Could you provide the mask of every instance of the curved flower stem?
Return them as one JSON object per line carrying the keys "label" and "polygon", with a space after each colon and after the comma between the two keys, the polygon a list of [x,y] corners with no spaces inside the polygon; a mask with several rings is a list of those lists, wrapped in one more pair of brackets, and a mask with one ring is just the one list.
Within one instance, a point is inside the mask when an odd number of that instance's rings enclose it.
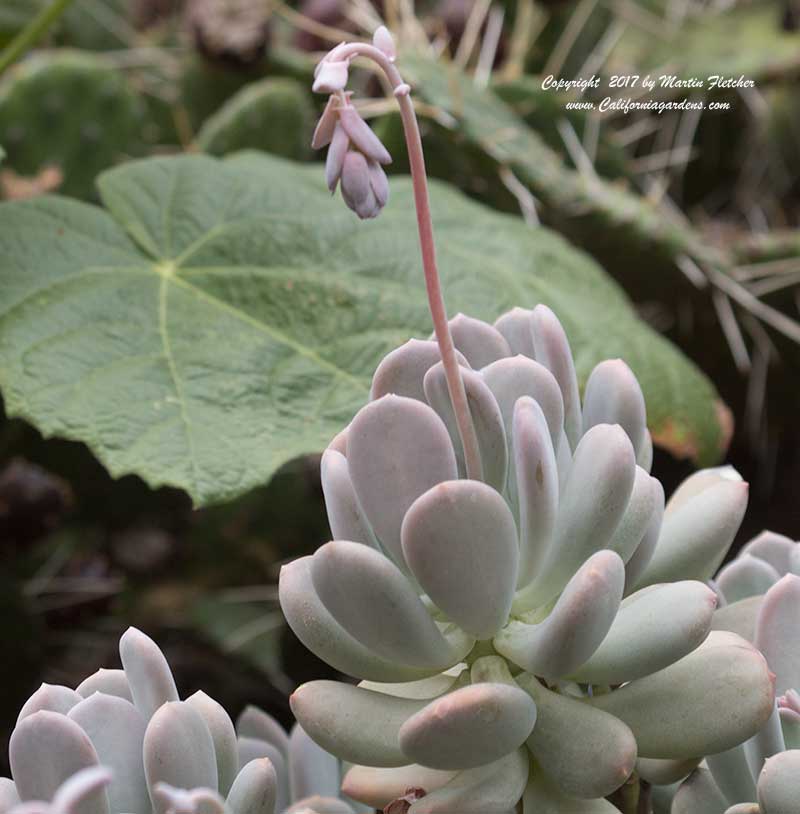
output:
{"label": "curved flower stem", "polygon": [[482,480],[483,470],[477,436],[469,408],[463,380],[460,372],[441,289],[437,265],[423,149],[419,128],[410,94],[410,88],[403,80],[395,65],[379,48],[363,43],[349,43],[336,49],[337,59],[348,59],[354,56],[364,56],[376,62],[386,75],[392,87],[399,106],[409,158],[422,259],[429,306],[445,372],[450,397],[453,407],[463,448],[467,478]]}

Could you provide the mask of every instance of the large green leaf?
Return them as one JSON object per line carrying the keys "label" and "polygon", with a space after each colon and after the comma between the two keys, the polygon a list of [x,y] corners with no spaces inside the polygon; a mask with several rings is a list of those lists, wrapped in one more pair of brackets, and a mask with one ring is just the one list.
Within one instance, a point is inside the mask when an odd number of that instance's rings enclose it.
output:
{"label": "large green leaf", "polygon": [[[378,220],[363,224],[325,190],[320,168],[255,154],[240,154],[224,161],[201,156],[149,159],[108,171],[98,182],[105,209],[55,196],[0,205],[0,379],[8,413],[25,417],[46,433],[85,441],[114,475],[135,472],[152,485],[169,484],[186,489],[199,505],[228,499],[266,481],[285,460],[321,449],[366,400],[372,371],[382,355],[411,336],[430,332],[408,179],[393,180],[392,201]],[[548,302],[562,318],[576,350],[577,365],[583,378],[600,358],[623,355],[642,379],[656,435],[663,432],[705,461],[717,456],[722,442],[713,387],[693,365],[637,318],[621,290],[590,259],[547,230],[529,228],[518,218],[495,214],[445,186],[434,183],[432,192],[442,276],[449,309],[491,319],[513,306]]]}

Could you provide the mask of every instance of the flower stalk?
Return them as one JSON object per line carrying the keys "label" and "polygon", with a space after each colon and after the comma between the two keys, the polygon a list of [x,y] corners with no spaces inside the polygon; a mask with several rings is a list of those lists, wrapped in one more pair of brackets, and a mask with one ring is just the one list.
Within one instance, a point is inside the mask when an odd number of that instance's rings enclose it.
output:
{"label": "flower stalk", "polygon": [[[385,27],[376,30],[374,41],[382,46],[364,43],[343,43],[332,50],[319,64],[313,89],[317,92],[328,92],[341,100],[348,75],[347,69],[352,58],[363,57],[372,60],[385,74],[399,106],[409,160],[426,290],[436,338],[440,350],[450,396],[464,453],[465,470],[469,479],[480,480],[484,477],[477,435],[473,423],[449,325],[438,272],[423,148],[418,123],[410,95],[410,86],[404,81],[395,64],[391,37]],[[319,127],[325,125],[327,108]]]}

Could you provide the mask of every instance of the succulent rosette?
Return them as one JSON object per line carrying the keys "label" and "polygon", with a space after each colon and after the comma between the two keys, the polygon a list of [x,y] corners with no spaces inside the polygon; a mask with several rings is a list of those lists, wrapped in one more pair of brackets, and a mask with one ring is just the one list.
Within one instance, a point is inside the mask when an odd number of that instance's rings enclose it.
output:
{"label": "succulent rosette", "polygon": [[774,687],[765,659],[752,644],[732,632],[711,630],[717,597],[708,585],[737,531],[747,503],[747,486],[730,467],[700,471],[683,482],[665,507],[661,484],[648,473],[653,453],[641,390],[633,373],[620,359],[602,362],[590,373],[581,403],[573,359],[564,330],[552,311],[541,304],[531,311],[515,309],[491,324],[459,315],[449,324],[480,452],[480,477],[466,478],[463,451],[437,343],[413,339],[384,358],[374,374],[370,401],[322,455],[322,481],[333,541],[282,569],[279,598],[290,626],[307,647],[360,685],[313,680],[292,695],[292,709],[303,727],[324,749],[353,764],[343,782],[347,795],[379,807],[413,785],[428,792],[410,807],[411,814],[509,812],[522,800],[525,812],[616,812],[604,799],[645,762],[694,763],[702,756],[730,749],[757,733],[773,711]]}
{"label": "succulent rosette", "polygon": [[751,641],[764,655],[775,678],[775,696],[772,714],[760,731],[748,741],[718,754],[709,754],[704,762],[680,787],[674,797],[671,810],[674,814],[788,814],[800,810],[800,544],[782,535],[765,531],[745,545],[737,557],[720,570],[714,583],[723,605],[715,614],[714,625],[717,629],[733,631]]}
{"label": "succulent rosette", "polygon": [[102,669],[74,688],[45,684],[23,705],[9,743],[9,758],[13,779],[0,778],[0,812],[12,814],[271,814],[283,812],[310,814],[353,814],[358,809],[339,797],[341,772],[340,761],[317,746],[298,725],[288,735],[274,719],[255,707],[247,707],[234,725],[222,706],[201,691],[181,702],[169,665],[156,643],[133,627],[121,637],[119,648],[123,669]]}

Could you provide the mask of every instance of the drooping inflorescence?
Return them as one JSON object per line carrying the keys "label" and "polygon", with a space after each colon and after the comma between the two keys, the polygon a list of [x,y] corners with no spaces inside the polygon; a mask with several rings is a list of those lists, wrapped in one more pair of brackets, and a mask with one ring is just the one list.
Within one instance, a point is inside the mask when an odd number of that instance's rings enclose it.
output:
{"label": "drooping inflorescence", "polygon": [[133,627],[121,637],[119,647],[123,669],[101,669],[74,688],[43,684],[23,706],[10,740],[9,757],[13,779],[0,778],[0,813],[14,814],[294,814],[354,814],[355,809],[339,796],[341,773],[339,761],[316,745],[298,725],[288,735],[272,717],[255,707],[247,707],[234,725],[222,706],[201,691],[181,701],[167,661],[155,642]]}

